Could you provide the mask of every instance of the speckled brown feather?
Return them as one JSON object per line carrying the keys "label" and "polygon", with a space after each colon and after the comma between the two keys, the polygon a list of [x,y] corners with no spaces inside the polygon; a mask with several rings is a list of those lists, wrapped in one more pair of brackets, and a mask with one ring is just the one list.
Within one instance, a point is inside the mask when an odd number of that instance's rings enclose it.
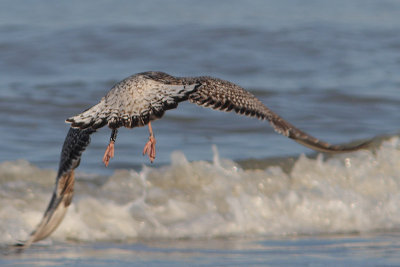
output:
{"label": "speckled brown feather", "polygon": [[199,77],[176,77],[160,72],[145,72],[131,76],[116,84],[100,102],[82,113],[66,120],[72,124],[63,146],[56,183],[52,198],[40,223],[27,241],[18,245],[25,249],[32,243],[43,239],[50,235],[58,226],[62,220],[73,196],[74,178],[74,169],[79,166],[81,155],[90,142],[90,136],[96,129],[108,125],[112,130],[123,126],[130,128],[146,125],[151,121],[162,117],[166,110],[176,108],[179,102],[187,100],[198,105],[224,111],[231,111],[251,117],[256,117],[263,120],[268,120],[275,130],[301,144],[316,150],[326,152],[346,152],[356,150],[365,147],[367,143],[349,147],[334,145],[321,141],[298,129],[270,110],[253,95],[236,84],[216,78],[203,76]]}
{"label": "speckled brown feather", "polygon": [[108,124],[109,128],[118,128],[123,126],[129,128],[138,127],[147,125],[151,121],[161,118],[166,110],[176,108],[179,102],[184,101],[188,99],[189,94],[193,92],[199,84],[193,83],[186,83],[179,79],[164,73],[158,72],[146,72],[130,76],[113,86],[106,96],[101,99],[100,103],[82,113],[68,119],[66,121],[71,123],[71,127],[85,129],[90,127],[96,129]]}
{"label": "speckled brown feather", "polygon": [[263,120],[268,120],[276,132],[288,137],[305,146],[321,152],[328,152],[332,153],[339,152],[348,152],[357,150],[365,147],[370,143],[366,142],[355,146],[350,146],[332,145],[326,142],[320,140],[302,131],[291,124],[269,109],[252,94],[239,86],[233,83],[219,79],[210,77],[200,77],[194,78],[200,85],[195,92],[189,96],[189,101],[205,107],[209,107],[217,110],[228,111],[233,111],[240,114],[252,117],[256,117]]}
{"label": "speckled brown feather", "polygon": [[70,128],[65,140],[62,150],[58,173],[55,186],[52,197],[41,221],[36,228],[31,234],[29,239],[25,242],[17,245],[21,248],[27,248],[34,242],[40,241],[50,235],[59,225],[64,217],[68,207],[72,201],[74,189],[74,169],[78,167],[80,162],[81,156],[83,152],[90,143],[90,136],[95,130],[89,128],[85,130]]}
{"label": "speckled brown feather", "polygon": [[220,79],[206,76],[194,77],[175,77],[165,73],[152,71],[133,75],[116,84],[98,104],[84,112],[66,120],[73,127],[84,129],[91,127],[96,129],[107,124],[112,129],[124,126],[130,128],[147,125],[151,121],[161,118],[166,110],[176,108],[179,102],[187,100],[198,105],[224,111],[233,111],[240,114],[269,121],[276,132],[293,139],[300,144],[321,152],[346,152],[364,148],[368,143],[348,147],[328,144],[300,130],[270,110],[252,94],[236,84]]}

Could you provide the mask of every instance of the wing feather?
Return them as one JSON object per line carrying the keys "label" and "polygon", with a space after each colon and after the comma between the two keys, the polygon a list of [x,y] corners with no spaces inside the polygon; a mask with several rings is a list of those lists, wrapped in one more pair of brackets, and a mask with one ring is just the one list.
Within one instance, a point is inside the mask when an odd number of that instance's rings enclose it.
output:
{"label": "wing feather", "polygon": [[288,137],[305,146],[321,152],[328,152],[332,153],[339,152],[349,152],[364,148],[370,143],[368,142],[363,143],[353,146],[333,145],[318,139],[300,130],[269,109],[259,100],[252,94],[239,86],[228,81],[210,77],[198,77],[197,80],[200,84],[195,92],[189,95],[189,101],[198,105],[224,111],[234,111],[239,114],[252,117],[256,117],[263,120],[268,120],[276,132]]}
{"label": "wing feather", "polygon": [[160,72],[146,72],[134,75],[116,84],[104,98],[96,105],[81,113],[66,120],[71,123],[71,127],[66,137],[62,150],[56,182],[52,197],[41,221],[28,240],[20,245],[24,248],[29,247],[32,243],[43,239],[50,235],[60,224],[73,197],[74,183],[74,171],[79,165],[82,153],[90,143],[90,136],[96,129],[108,124],[112,129],[124,126],[129,128],[146,125],[151,121],[162,117],[166,110],[176,108],[179,102],[187,100],[198,105],[224,111],[233,111],[246,116],[255,117],[264,120],[268,120],[276,132],[288,137],[303,145],[318,151],[327,152],[347,152],[366,147],[368,143],[351,146],[333,145],[318,139],[300,130],[269,109],[252,94],[239,86],[230,82],[215,78],[202,76],[203,77],[184,78],[176,77]]}
{"label": "wing feather", "polygon": [[52,197],[41,221],[36,228],[31,234],[29,239],[22,244],[17,244],[23,248],[27,248],[34,242],[40,241],[50,235],[59,225],[64,217],[68,207],[72,200],[74,188],[74,169],[78,167],[80,162],[81,156],[83,152],[90,143],[90,135],[96,131],[90,128],[85,130],[70,128],[68,133],[65,139],[61,154],[58,173]]}
{"label": "wing feather", "polygon": [[236,84],[221,79],[203,76],[199,77],[175,77],[162,72],[145,72],[131,76],[115,85],[105,97],[96,105],[82,113],[68,119],[72,127],[83,129],[91,127],[96,129],[107,124],[112,128],[117,128],[123,126],[130,128],[147,125],[151,121],[162,117],[166,110],[176,108],[179,102],[189,99],[192,103],[222,111],[235,111],[236,113],[269,121],[275,131],[294,140],[299,143],[312,149],[323,152],[347,152],[366,147],[368,143],[351,146],[333,145],[318,139],[300,130],[269,109],[252,94]]}

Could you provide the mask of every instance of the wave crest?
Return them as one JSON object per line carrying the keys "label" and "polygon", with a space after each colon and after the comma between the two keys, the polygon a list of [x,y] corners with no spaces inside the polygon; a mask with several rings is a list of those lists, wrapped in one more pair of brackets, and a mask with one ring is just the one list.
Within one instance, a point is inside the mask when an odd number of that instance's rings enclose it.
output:
{"label": "wave crest", "polygon": [[[379,230],[396,230],[400,224],[399,195],[400,171],[400,142],[397,136],[382,143],[376,151],[360,151],[344,155],[336,155],[327,159],[320,155],[314,159],[302,155],[295,161],[288,172],[277,166],[271,166],[264,169],[244,169],[233,161],[220,158],[215,147],[213,162],[201,161],[189,162],[181,152],[172,152],[170,165],[157,168],[144,166],[139,172],[132,170],[119,170],[109,177],[100,177],[81,173],[77,175],[75,197],[63,223],[51,238],[58,240],[69,240],[91,241],[104,240],[125,241],[134,239],[181,238],[204,238],[265,235],[274,236],[305,234],[360,232]],[[0,223],[1,243],[10,243],[26,237],[39,221],[50,197],[56,171],[40,169],[22,160],[14,162],[4,162],[0,164],[0,194],[2,199],[0,209]]]}

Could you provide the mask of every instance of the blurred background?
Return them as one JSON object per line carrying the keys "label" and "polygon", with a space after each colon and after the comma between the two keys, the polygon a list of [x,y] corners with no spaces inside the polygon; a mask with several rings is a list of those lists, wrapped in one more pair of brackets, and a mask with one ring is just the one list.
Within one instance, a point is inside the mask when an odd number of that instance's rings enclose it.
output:
{"label": "blurred background", "polygon": [[[23,158],[40,167],[56,169],[62,144],[68,128],[64,120],[97,103],[116,82],[134,73],[151,70],[163,71],[176,76],[190,76],[209,75],[232,81],[251,91],[273,110],[298,127],[319,138],[334,143],[342,143],[397,133],[399,117],[400,56],[399,13],[400,3],[396,1],[260,1],[69,1],[65,2],[45,0],[26,2],[3,0],[0,4],[0,162]],[[264,122],[198,107],[184,102],[176,110],[167,112],[164,118],[153,125],[157,139],[157,151],[156,166],[169,163],[170,152],[181,149],[190,160],[209,160],[212,156],[211,145],[216,143],[222,157],[238,160],[283,157],[311,151],[277,134]],[[105,128],[93,136],[93,141],[82,161],[82,170],[99,173],[110,172],[116,168],[139,168],[143,164],[148,164],[148,159],[140,155],[148,136],[147,129],[120,130],[116,146],[116,156],[107,170],[102,167],[101,159],[109,139],[110,130]]]}
{"label": "blurred background", "polygon": [[[300,1],[172,0],[133,1],[115,0],[59,1],[47,0],[25,1],[1,0],[0,8],[0,265],[33,264],[94,266],[100,264],[151,266],[155,265],[176,266],[266,266],[334,265],[355,266],[398,265],[400,217],[400,141],[399,137],[400,105],[400,1],[394,0],[304,0]],[[26,238],[39,221],[50,198],[62,145],[69,127],[63,120],[96,104],[115,83],[135,73],[150,70],[163,71],[176,76],[213,76],[234,82],[250,91],[275,112],[299,128],[325,141],[340,144],[375,138],[373,149],[332,156],[320,155],[274,132],[267,122],[183,103],[152,124],[157,140],[157,156],[154,164],[140,154],[148,138],[148,128],[120,129],[116,145],[115,157],[105,169],[101,160],[112,132],[106,127],[92,135],[92,143],[84,154],[76,176],[76,193],[64,221],[51,237],[22,254],[8,255],[7,246]]]}

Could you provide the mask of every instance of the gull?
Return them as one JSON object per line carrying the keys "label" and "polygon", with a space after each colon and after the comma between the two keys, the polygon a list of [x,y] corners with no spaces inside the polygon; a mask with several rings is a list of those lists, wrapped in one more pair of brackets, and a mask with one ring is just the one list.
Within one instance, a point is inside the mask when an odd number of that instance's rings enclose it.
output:
{"label": "gull", "polygon": [[99,103],[81,113],[66,120],[71,126],[64,142],[54,191],[50,202],[40,223],[32,233],[27,241],[16,245],[24,248],[28,247],[33,243],[48,237],[60,224],[72,200],[74,187],[74,171],[79,165],[82,153],[90,143],[90,135],[102,127],[107,125],[111,130],[110,141],[104,154],[103,161],[107,167],[114,154],[114,146],[119,128],[123,127],[130,128],[148,126],[149,130],[149,139],[143,150],[143,154],[147,154],[151,162],[155,160],[156,152],[155,148],[156,142],[152,128],[151,122],[162,117],[166,111],[177,107],[180,102],[188,100],[198,105],[224,111],[233,111],[239,114],[268,121],[277,132],[305,146],[320,152],[349,152],[367,147],[368,141],[354,146],[333,145],[318,139],[300,130],[273,112],[252,94],[234,83],[224,80],[207,76],[191,77],[176,77],[163,72],[149,71],[133,75],[115,84]]}
{"label": "gull", "polygon": [[143,154],[148,154],[150,161],[153,162],[155,158],[155,146],[156,142],[151,125],[151,121],[161,118],[166,110],[176,108],[179,102],[187,100],[202,106],[224,111],[234,111],[240,114],[269,121],[276,131],[302,144],[318,151],[329,152],[351,151],[360,147],[349,147],[335,146],[319,140],[301,131],[270,110],[252,94],[235,84],[224,80],[205,76],[197,77],[175,77],[165,73],[152,71],[135,74],[114,85],[108,93],[99,103],[83,112],[66,120],[73,128],[86,129],[90,128],[97,129],[106,125],[112,130],[110,141],[103,158],[103,162],[107,166],[110,160],[114,155],[114,144],[117,138],[118,128],[122,127],[131,128],[148,125],[150,137],[143,150]]}

